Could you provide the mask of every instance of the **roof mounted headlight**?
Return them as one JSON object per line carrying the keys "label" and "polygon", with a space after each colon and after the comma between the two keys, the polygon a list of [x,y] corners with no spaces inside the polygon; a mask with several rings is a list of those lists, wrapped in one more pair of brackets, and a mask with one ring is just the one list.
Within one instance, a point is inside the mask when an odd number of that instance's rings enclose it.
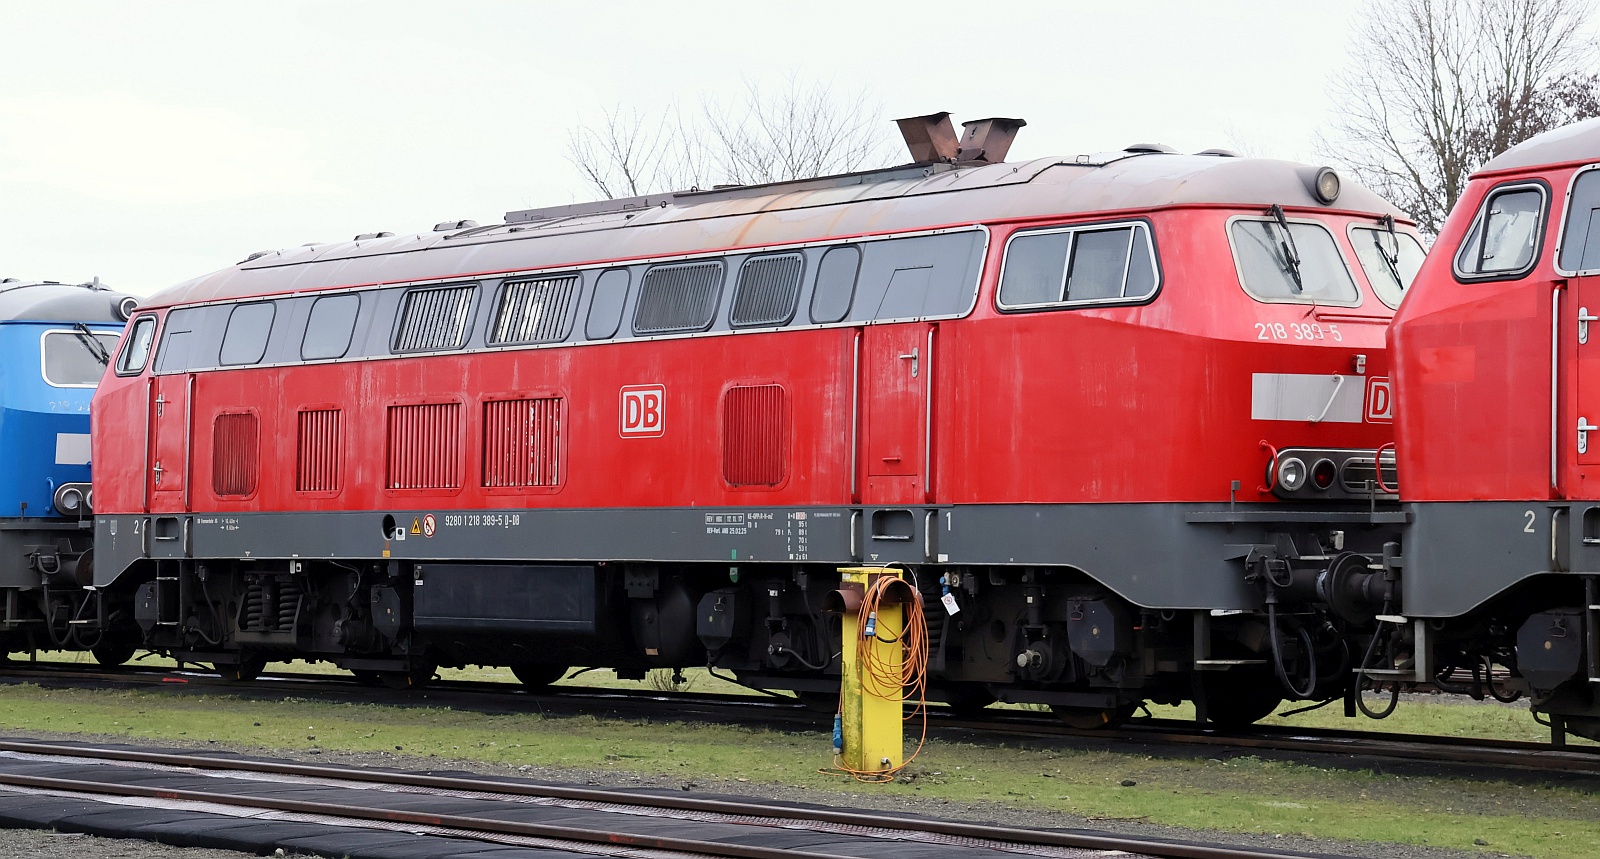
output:
{"label": "roof mounted headlight", "polygon": [[138,307],[139,303],[138,299],[132,296],[125,296],[118,301],[115,306],[115,313],[121,321],[127,321]]}
{"label": "roof mounted headlight", "polygon": [[1278,467],[1278,483],[1284,490],[1292,492],[1300,489],[1305,486],[1308,475],[1308,470],[1303,460],[1291,456],[1280,460]]}
{"label": "roof mounted headlight", "polygon": [[1331,205],[1337,200],[1341,189],[1341,180],[1337,173],[1329,167],[1323,167],[1317,171],[1313,180],[1311,190],[1318,201],[1326,205]]}

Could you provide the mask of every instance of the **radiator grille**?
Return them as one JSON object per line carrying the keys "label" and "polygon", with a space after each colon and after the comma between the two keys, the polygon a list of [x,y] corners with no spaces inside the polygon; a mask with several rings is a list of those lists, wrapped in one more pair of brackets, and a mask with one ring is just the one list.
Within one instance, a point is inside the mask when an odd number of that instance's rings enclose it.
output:
{"label": "radiator grille", "polygon": [[340,488],[341,450],[341,409],[305,410],[299,412],[296,467],[296,489],[301,492],[336,491]]}
{"label": "radiator grille", "polygon": [[259,421],[254,413],[225,413],[217,416],[214,423],[212,476],[214,493],[219,496],[245,496],[253,494],[256,490],[259,473]]}
{"label": "radiator grille", "polygon": [[561,398],[540,398],[488,402],[484,403],[483,482],[484,487],[553,487],[560,483]]}
{"label": "radiator grille", "polygon": [[459,348],[465,344],[475,286],[466,286],[409,290],[405,295],[393,346],[395,352],[443,350]]}
{"label": "radiator grille", "polygon": [[387,417],[387,462],[386,485],[388,489],[453,489],[461,486],[460,429],[461,404],[447,403],[389,406]]}
{"label": "radiator grille", "polygon": [[773,486],[782,482],[785,471],[787,423],[785,390],[778,385],[732,387],[725,394],[723,408],[723,469],[726,482],[734,486]]}
{"label": "radiator grille", "polygon": [[494,345],[551,342],[563,340],[567,333],[570,307],[578,289],[579,277],[573,276],[509,283],[503,287],[489,341]]}
{"label": "radiator grille", "polygon": [[730,320],[735,327],[784,324],[792,317],[797,303],[803,266],[800,254],[787,254],[751,258],[741,267]]}
{"label": "radiator grille", "polygon": [[645,273],[640,290],[634,321],[634,332],[639,333],[662,333],[703,330],[710,325],[715,314],[723,268],[720,262],[652,267]]}

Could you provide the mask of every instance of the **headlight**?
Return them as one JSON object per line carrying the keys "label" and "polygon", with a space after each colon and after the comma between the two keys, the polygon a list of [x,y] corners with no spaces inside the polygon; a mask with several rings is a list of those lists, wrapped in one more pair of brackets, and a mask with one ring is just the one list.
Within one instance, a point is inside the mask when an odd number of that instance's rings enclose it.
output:
{"label": "headlight", "polygon": [[61,485],[55,492],[52,501],[58,515],[73,517],[81,517],[92,513],[90,494],[91,490],[89,484],[81,483],[69,483]]}
{"label": "headlight", "polygon": [[1278,468],[1278,482],[1287,491],[1297,491],[1305,485],[1307,478],[1307,469],[1305,464],[1301,459],[1294,457],[1289,457],[1280,461]]}
{"label": "headlight", "polygon": [[1313,184],[1313,193],[1319,201],[1325,204],[1331,204],[1337,200],[1341,189],[1341,182],[1338,174],[1330,168],[1324,167],[1317,172]]}

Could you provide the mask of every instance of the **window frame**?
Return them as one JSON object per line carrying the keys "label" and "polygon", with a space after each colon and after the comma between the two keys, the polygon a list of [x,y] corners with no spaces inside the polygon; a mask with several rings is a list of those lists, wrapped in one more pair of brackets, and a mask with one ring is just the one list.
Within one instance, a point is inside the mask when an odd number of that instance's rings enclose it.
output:
{"label": "window frame", "polygon": [[1354,294],[1354,300],[1334,300],[1311,297],[1264,297],[1253,291],[1248,284],[1240,255],[1233,236],[1234,225],[1240,222],[1277,223],[1276,219],[1270,215],[1238,214],[1229,217],[1225,222],[1225,237],[1235,265],[1236,278],[1243,292],[1255,302],[1270,305],[1295,305],[1356,308],[1362,306],[1365,297],[1344,250],[1338,243],[1336,231],[1328,223],[1314,217],[1285,217],[1286,223],[1314,226],[1323,230],[1333,247],[1343,267]]}
{"label": "window frame", "polygon": [[[322,361],[337,361],[346,357],[354,343],[354,332],[360,320],[362,307],[361,293],[353,291],[330,294],[317,295],[306,312],[306,322],[298,351],[299,363],[306,363]],[[348,298],[356,299],[356,312],[352,319],[344,349],[337,355],[312,358],[305,355],[306,342],[311,332],[311,324],[315,317],[316,308],[324,301]]]}
{"label": "window frame", "polygon": [[[1379,289],[1374,284],[1371,275],[1367,273],[1357,247],[1355,233],[1359,231],[1386,232],[1385,228],[1380,225],[1371,225],[1352,220],[1347,226],[1346,237],[1356,255],[1356,262],[1366,277],[1367,283],[1372,292],[1384,305],[1397,310],[1400,302],[1390,304]],[[1396,228],[1396,235],[1408,237],[1415,243],[1425,259],[1428,253],[1428,248],[1424,247],[1418,235]],[[1410,289],[1409,285],[1401,289],[1401,301]]]}
{"label": "window frame", "polygon": [[[695,257],[673,262],[658,263],[646,266],[640,276],[640,288],[633,297],[633,311],[629,329],[632,338],[643,338],[701,333],[709,330],[715,325],[722,306],[721,302],[728,278],[728,256]],[[714,268],[718,272],[709,298],[710,312],[704,321],[692,327],[654,328],[640,329],[640,315],[651,273],[658,271],[689,268]]]}
{"label": "window frame", "polygon": [[[1464,284],[1521,280],[1530,274],[1537,266],[1542,256],[1547,235],[1550,210],[1551,189],[1543,179],[1520,177],[1493,186],[1486,192],[1465,232],[1461,242],[1451,249],[1451,272],[1456,281]],[[1460,267],[1461,253],[1466,247],[1466,242],[1480,226],[1486,215],[1491,202],[1500,196],[1530,189],[1535,190],[1542,196],[1538,220],[1536,224],[1536,240],[1528,263],[1516,270],[1507,270],[1481,274],[1464,273]]]}
{"label": "window frame", "polygon": [[[797,315],[805,283],[806,263],[804,250],[793,250],[753,254],[746,256],[739,266],[734,279],[734,287],[728,303],[728,324],[730,331],[766,328],[779,328],[788,326]],[[763,320],[755,322],[739,322],[734,319],[745,285],[745,273],[753,262],[790,258],[798,261],[799,267],[793,286],[793,297],[786,315],[777,320]]]}
{"label": "window frame", "polygon": [[[1164,275],[1156,245],[1153,226],[1148,218],[1125,219],[1056,225],[1015,230],[1006,238],[995,287],[995,307],[1002,313],[1034,312],[1061,309],[1119,306],[1139,306],[1151,303],[1160,295],[1164,285]],[[1088,299],[1069,299],[1013,305],[1004,303],[1001,294],[1007,263],[1010,257],[1012,243],[1018,238],[1065,233],[1109,231],[1126,227],[1144,231],[1154,282],[1151,291],[1144,296]],[[1062,290],[1066,289],[1072,249],[1070,244],[1061,275]],[[1128,275],[1131,270],[1132,253],[1131,248],[1124,268],[1123,289],[1127,287]]]}
{"label": "window frame", "polygon": [[[120,335],[103,329],[89,328],[87,332],[77,329],[51,328],[40,332],[40,376],[47,386],[60,389],[94,389],[98,387],[99,379],[89,384],[65,384],[52,381],[48,374],[49,363],[46,342],[49,337],[56,334],[78,337],[85,336],[96,337],[97,343],[100,336],[114,336],[119,340],[107,349],[108,356],[114,355],[113,349],[120,352]],[[100,376],[104,377],[104,367]],[[108,365],[114,362],[108,360]]]}
{"label": "window frame", "polygon": [[[218,351],[217,366],[223,368],[235,368],[256,366],[262,364],[265,359],[270,343],[273,325],[276,321],[277,302],[273,299],[263,301],[247,301],[234,303],[229,312],[227,321],[224,325],[223,332]],[[228,342],[234,318],[241,309],[266,305],[271,311],[266,333],[263,337],[259,354],[254,359],[247,361],[228,361],[223,358]]]}
{"label": "window frame", "polygon": [[[582,301],[584,289],[584,276],[580,270],[533,276],[504,277],[495,288],[484,336],[484,347],[490,349],[517,346],[537,345],[566,342],[571,336],[577,316],[576,312]],[[518,286],[572,279],[572,294],[565,308],[560,331],[556,336],[543,339],[511,340],[495,340],[495,331],[505,310],[504,304],[508,288]]]}
{"label": "window frame", "polygon": [[[817,257],[816,271],[813,277],[807,302],[809,323],[814,326],[848,324],[860,278],[864,255],[859,241],[850,241],[837,244],[825,245],[823,250]],[[847,299],[842,313],[837,319],[822,321],[817,320],[816,305],[822,275],[827,257],[831,254],[846,248],[854,253],[856,258]]]}
{"label": "window frame", "polygon": [[[141,375],[149,366],[155,354],[160,324],[160,320],[156,313],[145,313],[134,316],[128,327],[128,336],[123,337],[114,367],[115,375],[122,377],[131,377]],[[138,327],[148,320],[151,326],[150,340],[140,363],[137,367],[128,367],[128,358],[137,341],[133,335],[137,333]]]}
{"label": "window frame", "polygon": [[1600,268],[1568,270],[1562,267],[1562,258],[1566,236],[1566,229],[1571,213],[1572,200],[1577,184],[1585,173],[1600,170],[1600,163],[1593,163],[1577,169],[1569,182],[1564,198],[1559,228],[1557,233],[1556,250],[1553,263],[1554,268],[1558,274],[1568,277],[1587,276],[1600,274]]}

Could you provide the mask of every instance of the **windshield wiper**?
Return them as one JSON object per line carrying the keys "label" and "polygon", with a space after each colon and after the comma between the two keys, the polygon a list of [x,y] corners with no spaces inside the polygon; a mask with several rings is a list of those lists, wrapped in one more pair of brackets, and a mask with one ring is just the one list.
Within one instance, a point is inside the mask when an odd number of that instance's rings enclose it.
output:
{"label": "windshield wiper", "polygon": [[1380,220],[1380,226],[1386,228],[1394,249],[1392,254],[1384,245],[1382,237],[1383,233],[1379,231],[1373,231],[1373,240],[1384,262],[1395,282],[1397,287],[1403,291],[1406,286],[1398,268],[1399,256],[1399,242],[1394,219],[1392,215],[1384,215]]}
{"label": "windshield wiper", "polygon": [[1269,214],[1273,216],[1282,232],[1283,240],[1279,242],[1279,249],[1282,253],[1284,269],[1292,278],[1294,285],[1294,292],[1298,294],[1304,292],[1304,286],[1301,271],[1301,261],[1284,212],[1281,206],[1274,203],[1269,210]]}
{"label": "windshield wiper", "polygon": [[109,365],[110,355],[104,346],[85,323],[79,322],[74,324],[77,336],[94,358],[103,366]]}

